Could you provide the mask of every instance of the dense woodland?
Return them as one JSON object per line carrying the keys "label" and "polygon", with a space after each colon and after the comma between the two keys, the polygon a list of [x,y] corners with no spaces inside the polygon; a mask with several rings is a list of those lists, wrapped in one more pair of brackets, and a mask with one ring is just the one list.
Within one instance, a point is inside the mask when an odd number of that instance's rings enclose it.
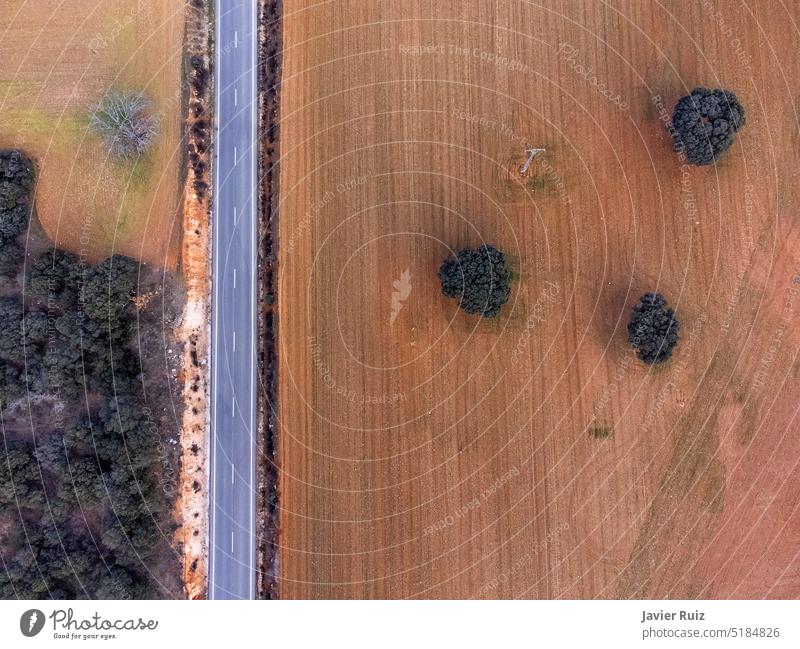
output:
{"label": "dense woodland", "polygon": [[132,259],[116,254],[97,265],[87,265],[74,254],[50,247],[37,254],[26,254],[26,234],[33,208],[34,166],[23,154],[0,151],[0,411],[2,438],[0,451],[0,598],[136,598],[169,596],[164,567],[173,554],[168,542],[173,530],[169,514],[172,491],[163,482],[164,450],[158,419],[144,397],[147,384],[137,343],[143,324],[163,316],[146,312],[163,306],[163,301],[138,299],[154,291],[143,283],[143,268]]}

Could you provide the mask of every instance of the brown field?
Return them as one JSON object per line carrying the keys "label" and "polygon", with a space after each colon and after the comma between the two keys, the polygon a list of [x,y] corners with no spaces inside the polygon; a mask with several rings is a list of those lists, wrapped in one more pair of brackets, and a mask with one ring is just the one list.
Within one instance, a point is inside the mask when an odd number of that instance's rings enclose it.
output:
{"label": "brown field", "polygon": [[[281,121],[281,188],[279,276],[281,595],[286,598],[437,598],[800,597],[800,326],[800,214],[798,113],[800,10],[792,3],[715,1],[440,2],[357,0],[300,0],[285,7]],[[717,167],[685,169],[670,145],[661,117],[697,85],[731,87],[748,110],[748,124]],[[478,322],[441,296],[436,272],[447,251],[490,241],[509,253],[517,274],[510,303],[497,321]],[[683,338],[671,362],[650,372],[629,352],[626,325],[633,303],[649,289],[663,292],[680,317]],[[392,287],[408,269],[412,288],[392,324]],[[525,144],[547,148],[524,179],[518,172]]]}
{"label": "brown field", "polygon": [[[184,0],[0,0],[0,14],[4,16],[0,49],[0,148],[20,147],[36,160],[40,172],[36,200],[38,214],[46,232],[58,245],[95,261],[115,252],[174,268],[179,255],[181,191],[180,175],[182,126],[181,95]],[[135,164],[120,164],[110,159],[98,138],[87,130],[88,116],[110,88],[143,90],[151,99],[160,118],[160,133],[156,146],[147,159]]]}

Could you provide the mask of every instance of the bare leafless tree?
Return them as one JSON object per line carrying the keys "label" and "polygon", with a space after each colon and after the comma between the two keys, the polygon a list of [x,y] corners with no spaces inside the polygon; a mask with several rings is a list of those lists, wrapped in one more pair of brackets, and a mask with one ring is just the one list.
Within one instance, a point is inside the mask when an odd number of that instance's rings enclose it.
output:
{"label": "bare leafless tree", "polygon": [[113,91],[108,93],[90,119],[90,128],[104,138],[112,154],[121,158],[130,158],[144,154],[149,150],[158,132],[158,120],[152,112],[150,100],[143,94],[130,91],[119,92]]}

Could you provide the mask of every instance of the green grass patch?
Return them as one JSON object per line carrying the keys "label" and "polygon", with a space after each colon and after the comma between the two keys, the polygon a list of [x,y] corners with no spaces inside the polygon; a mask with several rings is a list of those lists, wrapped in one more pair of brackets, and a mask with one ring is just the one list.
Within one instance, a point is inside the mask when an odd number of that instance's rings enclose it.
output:
{"label": "green grass patch", "polygon": [[594,426],[589,429],[590,436],[596,439],[605,439],[609,437],[613,434],[613,429],[608,426]]}

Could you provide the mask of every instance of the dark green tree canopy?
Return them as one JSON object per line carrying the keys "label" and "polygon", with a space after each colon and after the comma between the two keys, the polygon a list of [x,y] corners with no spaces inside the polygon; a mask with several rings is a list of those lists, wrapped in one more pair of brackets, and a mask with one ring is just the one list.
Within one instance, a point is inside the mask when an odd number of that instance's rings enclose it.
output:
{"label": "dark green tree canopy", "polygon": [[111,319],[116,320],[121,320],[126,308],[130,303],[136,289],[139,270],[139,264],[127,256],[115,255],[108,258],[100,264],[87,270],[82,295],[83,307],[88,316],[100,321],[107,322]]}
{"label": "dark green tree canopy", "polygon": [[657,293],[645,293],[635,306],[628,326],[629,342],[637,351],[637,357],[645,363],[652,364],[663,363],[671,357],[672,351],[679,339],[679,324],[672,309],[666,306],[667,302],[663,296]]}
{"label": "dark green tree canopy", "polygon": [[83,267],[78,257],[71,253],[58,249],[52,249],[41,254],[31,265],[29,269],[25,288],[27,293],[46,302],[62,308],[74,307],[78,301],[83,271]]}
{"label": "dark green tree canopy", "polygon": [[33,311],[25,313],[22,304],[14,298],[0,298],[0,357],[22,365],[28,356],[36,356],[40,354],[48,334],[48,322],[47,317],[44,313]]}
{"label": "dark green tree canopy", "polygon": [[12,243],[18,235],[26,230],[29,219],[29,206],[24,205],[16,205],[6,210],[0,210],[0,244],[5,245]]}
{"label": "dark green tree canopy", "polygon": [[0,151],[0,245],[11,242],[27,228],[30,211],[30,198],[34,181],[34,168],[32,162],[18,150]]}
{"label": "dark green tree canopy", "polygon": [[14,401],[22,397],[26,394],[27,390],[24,373],[19,367],[0,358],[0,408],[4,408]]}
{"label": "dark green tree canopy", "polygon": [[19,272],[24,256],[24,250],[13,240],[8,240],[2,245],[0,245],[0,276],[7,280],[11,279]]}
{"label": "dark green tree canopy", "polygon": [[475,250],[465,249],[460,251],[456,257],[450,257],[442,263],[439,272],[443,294],[450,298],[458,299],[460,307],[467,313],[479,315],[483,317],[494,317],[498,315],[502,307],[509,299],[511,274],[507,267],[504,254],[492,246],[484,244]]}
{"label": "dark green tree canopy", "polygon": [[699,87],[693,90],[691,94],[680,99],[675,107],[670,127],[675,151],[684,153],[690,163],[698,166],[713,164],[733,143],[735,134],[746,124],[746,112],[734,93],[728,90]]}

